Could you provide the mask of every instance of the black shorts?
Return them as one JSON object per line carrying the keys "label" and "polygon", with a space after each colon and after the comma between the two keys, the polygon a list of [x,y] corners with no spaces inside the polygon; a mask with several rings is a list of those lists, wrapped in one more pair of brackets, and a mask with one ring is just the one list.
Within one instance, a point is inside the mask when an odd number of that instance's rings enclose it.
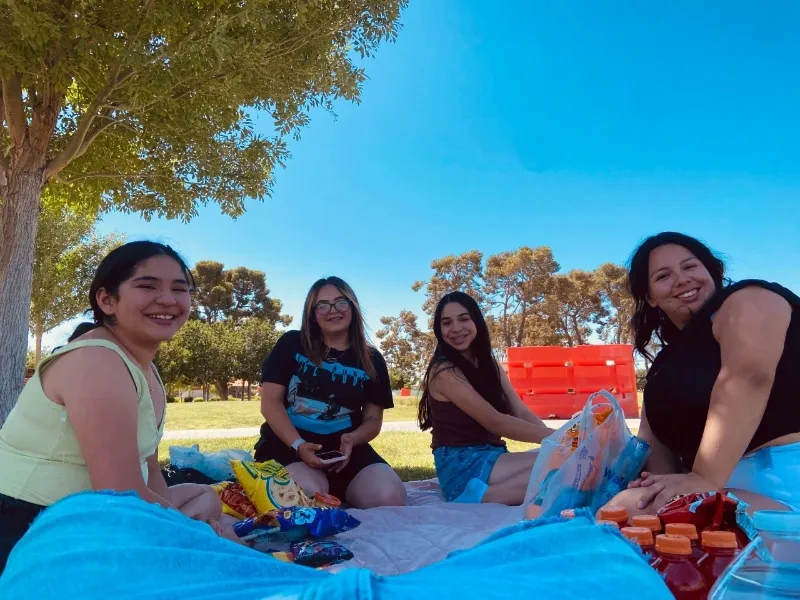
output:
{"label": "black shorts", "polygon": [[[329,483],[329,492],[344,502],[346,498],[346,491],[352,481],[361,470],[373,464],[389,464],[367,443],[354,447],[348,463],[341,472],[327,471],[326,475]],[[255,447],[255,461],[260,462],[275,460],[285,466],[301,461],[294,449],[284,444],[265,423],[261,428],[261,436]],[[340,438],[342,434],[322,435],[300,430],[299,434],[305,441],[321,445],[325,451],[338,451],[340,446]]]}
{"label": "black shorts", "polygon": [[9,555],[18,541],[24,536],[35,519],[46,507],[0,494],[0,576],[4,569]]}

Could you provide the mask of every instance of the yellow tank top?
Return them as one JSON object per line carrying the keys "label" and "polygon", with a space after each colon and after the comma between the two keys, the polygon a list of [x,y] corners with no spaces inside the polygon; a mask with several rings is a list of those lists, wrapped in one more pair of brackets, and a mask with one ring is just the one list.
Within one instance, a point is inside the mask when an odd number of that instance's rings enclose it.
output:
{"label": "yellow tank top", "polygon": [[163,433],[164,420],[157,426],[147,381],[143,373],[116,344],[106,340],[94,339],[74,342],[63,347],[53,354],[41,360],[34,374],[24,388],[0,432],[0,493],[39,505],[48,506],[70,494],[92,489],[89,474],[74,431],[65,408],[47,398],[41,385],[41,374],[45,368],[61,355],[82,347],[99,346],[114,351],[122,358],[130,373],[136,388],[138,400],[137,442],[143,477],[147,482],[148,470],[146,460],[155,453]]}

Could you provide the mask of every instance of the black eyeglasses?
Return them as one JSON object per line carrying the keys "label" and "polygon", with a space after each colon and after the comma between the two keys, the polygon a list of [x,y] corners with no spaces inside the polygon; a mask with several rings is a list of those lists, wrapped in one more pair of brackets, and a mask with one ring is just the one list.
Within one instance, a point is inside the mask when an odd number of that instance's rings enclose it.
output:
{"label": "black eyeglasses", "polygon": [[342,313],[350,309],[351,305],[349,300],[345,299],[340,299],[332,303],[324,301],[318,302],[315,306],[316,313],[320,315],[327,315],[334,309],[338,312]]}

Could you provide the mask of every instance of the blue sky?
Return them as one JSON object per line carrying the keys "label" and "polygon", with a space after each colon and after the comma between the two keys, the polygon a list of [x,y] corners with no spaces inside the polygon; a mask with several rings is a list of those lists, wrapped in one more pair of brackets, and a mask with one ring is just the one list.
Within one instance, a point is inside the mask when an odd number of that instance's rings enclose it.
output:
{"label": "blue sky", "polygon": [[[335,274],[347,279],[358,294],[372,329],[379,328],[379,318],[407,308],[418,311],[423,299],[409,285],[428,276],[431,259],[476,248],[487,254],[527,246],[550,245],[563,269],[591,269],[606,261],[624,262],[641,237],[663,230],[679,230],[700,237],[727,256],[733,278],[761,277],[800,291],[800,116],[800,78],[796,77],[800,46],[796,33],[800,4],[793,2],[589,2],[411,0],[397,44],[385,44],[365,66],[369,76],[359,105],[339,104],[336,117],[316,112],[284,169],[277,172],[274,195],[263,203],[250,201],[245,215],[234,222],[209,205],[190,224],[110,214],[99,224],[101,233],[117,230],[132,239],[151,238],[171,243],[192,262],[207,259],[264,270],[271,291],[297,319],[308,287],[319,276]],[[56,329],[44,342],[58,344],[71,328]]]}

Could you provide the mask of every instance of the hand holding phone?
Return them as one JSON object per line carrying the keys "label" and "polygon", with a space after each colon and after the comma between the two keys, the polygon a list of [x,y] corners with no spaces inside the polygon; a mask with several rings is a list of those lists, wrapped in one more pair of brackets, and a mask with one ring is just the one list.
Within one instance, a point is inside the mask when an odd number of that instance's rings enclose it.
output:
{"label": "hand holding phone", "polygon": [[320,451],[316,453],[316,456],[323,465],[327,465],[332,464],[346,460],[348,458],[347,455],[342,453],[338,451]]}

